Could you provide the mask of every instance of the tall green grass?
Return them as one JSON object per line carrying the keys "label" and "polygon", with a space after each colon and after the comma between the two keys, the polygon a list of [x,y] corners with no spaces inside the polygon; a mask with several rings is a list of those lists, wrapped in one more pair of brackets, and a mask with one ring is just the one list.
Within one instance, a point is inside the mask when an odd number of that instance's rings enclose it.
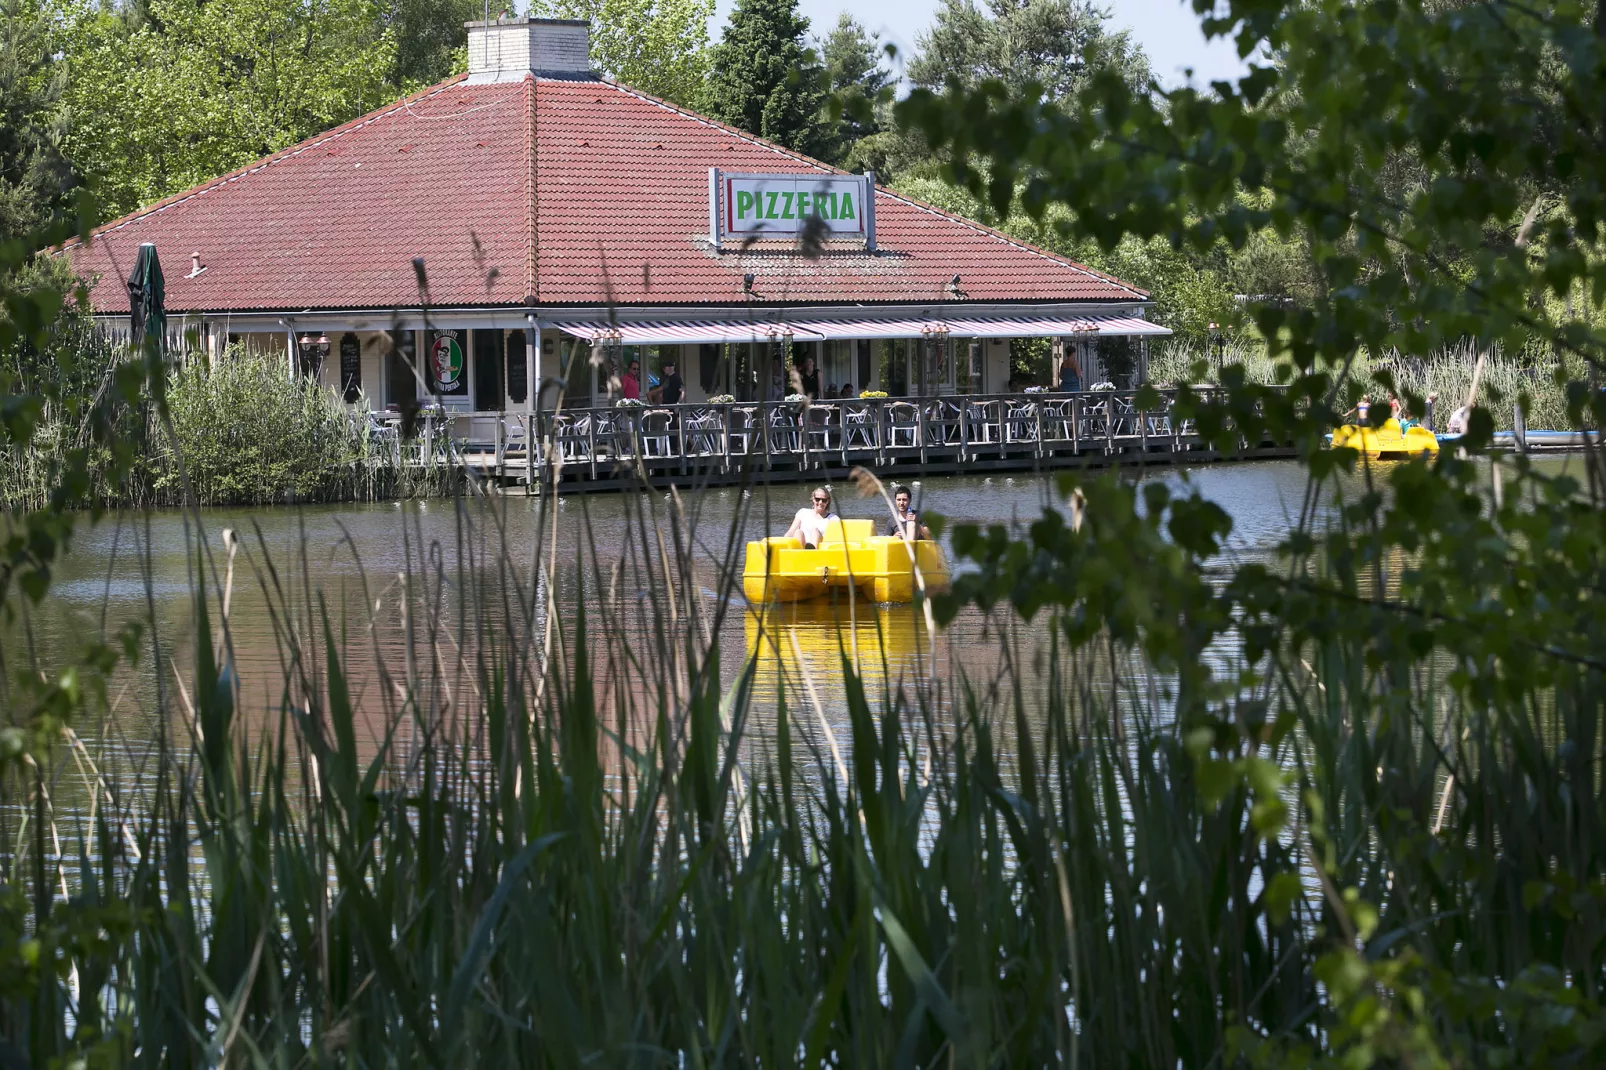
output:
{"label": "tall green grass", "polygon": [[[172,364],[164,385],[168,420],[159,419],[155,405],[118,412],[116,436],[137,446],[137,455],[115,482],[97,478],[84,495],[103,505],[140,508],[194,503],[207,506],[369,501],[450,493],[456,480],[443,436],[436,436],[433,450],[377,433],[367,420],[366,405],[350,406],[334,391],[300,377],[286,375],[282,359],[233,348],[214,361],[195,353]],[[31,447],[0,453],[0,502],[14,508],[42,508],[59,482],[57,464],[64,450],[87,441],[87,428],[72,423],[65,413],[46,412]],[[115,353],[101,356],[103,378],[116,376],[123,360]]]}
{"label": "tall green grass", "polygon": [[[1570,429],[1574,425],[1569,415],[1565,382],[1587,379],[1587,371],[1577,358],[1564,362],[1564,383],[1556,382],[1556,363],[1538,364],[1491,350],[1484,352],[1484,366],[1478,383],[1477,402],[1488,410],[1498,431],[1513,429],[1513,408],[1526,399],[1525,426],[1540,429]],[[1450,413],[1467,400],[1480,350],[1470,344],[1421,358],[1392,354],[1380,358],[1358,352],[1349,368],[1343,407],[1351,405],[1364,393],[1375,401],[1387,399],[1389,392],[1375,377],[1381,372],[1390,376],[1403,399],[1405,391],[1423,398],[1436,393],[1435,415],[1441,431]],[[1158,384],[1196,381],[1192,372],[1202,361],[1212,379],[1220,363],[1241,365],[1249,383],[1276,384],[1279,362],[1271,358],[1263,344],[1231,339],[1221,349],[1181,341],[1156,348],[1148,367],[1150,380]]]}
{"label": "tall green grass", "polygon": [[[303,568],[247,543],[237,558],[196,540],[189,653],[123,632],[157,685],[158,734],[125,765],[98,764],[84,744],[6,765],[0,820],[0,1048],[11,1061],[131,1065],[1112,1066],[1591,1064],[1601,1059],[1606,835],[1599,771],[1606,686],[1590,631],[1553,650],[1475,628],[1425,597],[1414,605],[1447,630],[1424,643],[1410,606],[1389,603],[1377,570],[1426,569],[1397,554],[1345,556],[1341,548],[1379,545],[1366,512],[1343,512],[1328,552],[1222,585],[1211,577],[1220,526],[1206,504],[1108,482],[1087,485],[1031,532],[957,535],[977,569],[954,596],[996,617],[1001,635],[1027,627],[1050,639],[1036,658],[1001,640],[996,677],[976,681],[954,668],[867,688],[843,657],[838,704],[820,678],[784,676],[775,711],[756,704],[756,664],[716,642],[734,578],[699,561],[692,539],[738,550],[737,532],[690,531],[694,509],[646,495],[624,545],[559,544],[545,518],[537,544],[515,552],[492,508],[461,505],[457,572],[424,553],[404,577],[401,657],[307,584]],[[262,583],[281,639],[282,685],[267,719],[241,703],[224,593],[240,582]],[[19,676],[6,705],[47,726],[104,705],[93,683],[108,654],[76,677]],[[1400,467],[1414,508],[1463,509],[1463,498],[1426,499],[1416,465]],[[1524,495],[1463,521],[1514,529]],[[568,581],[593,593],[566,614],[553,592]],[[1532,637],[1554,636],[1554,607],[1534,611]]]}

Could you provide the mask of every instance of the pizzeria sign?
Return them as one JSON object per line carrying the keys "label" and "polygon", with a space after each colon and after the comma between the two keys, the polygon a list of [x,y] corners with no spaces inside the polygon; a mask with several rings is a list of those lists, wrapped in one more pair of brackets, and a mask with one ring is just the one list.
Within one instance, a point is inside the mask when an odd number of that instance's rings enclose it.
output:
{"label": "pizzeria sign", "polygon": [[859,176],[815,173],[735,173],[709,169],[710,231],[717,248],[725,239],[792,238],[802,233],[810,225],[822,227],[825,239],[862,240],[870,248],[874,248],[874,175]]}

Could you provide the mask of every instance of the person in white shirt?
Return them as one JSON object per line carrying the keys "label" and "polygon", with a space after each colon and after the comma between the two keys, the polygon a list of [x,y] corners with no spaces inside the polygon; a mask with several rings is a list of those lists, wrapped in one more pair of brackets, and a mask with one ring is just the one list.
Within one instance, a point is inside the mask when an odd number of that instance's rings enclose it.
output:
{"label": "person in white shirt", "polygon": [[832,495],[829,487],[822,486],[813,490],[811,506],[798,510],[790,527],[786,533],[786,537],[800,539],[806,548],[816,548],[822,539],[828,522],[840,519],[832,509]]}

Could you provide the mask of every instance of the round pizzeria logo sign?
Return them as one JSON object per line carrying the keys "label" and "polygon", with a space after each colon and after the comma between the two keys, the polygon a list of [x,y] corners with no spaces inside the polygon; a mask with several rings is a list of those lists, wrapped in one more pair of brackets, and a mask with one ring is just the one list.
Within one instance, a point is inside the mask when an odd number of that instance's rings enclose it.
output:
{"label": "round pizzeria logo sign", "polygon": [[439,387],[448,389],[458,384],[462,374],[464,361],[462,349],[456,338],[451,335],[442,335],[435,340],[431,349],[431,359],[435,380]]}

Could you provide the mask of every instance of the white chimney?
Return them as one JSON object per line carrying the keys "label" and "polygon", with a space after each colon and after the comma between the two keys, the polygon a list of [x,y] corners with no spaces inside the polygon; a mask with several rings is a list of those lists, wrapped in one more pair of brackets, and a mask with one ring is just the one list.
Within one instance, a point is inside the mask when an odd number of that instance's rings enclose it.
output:
{"label": "white chimney", "polygon": [[584,20],[509,17],[487,21],[472,21],[465,24],[468,31],[468,83],[480,83],[518,80],[528,74],[568,77],[595,77],[589,62],[589,22]]}

